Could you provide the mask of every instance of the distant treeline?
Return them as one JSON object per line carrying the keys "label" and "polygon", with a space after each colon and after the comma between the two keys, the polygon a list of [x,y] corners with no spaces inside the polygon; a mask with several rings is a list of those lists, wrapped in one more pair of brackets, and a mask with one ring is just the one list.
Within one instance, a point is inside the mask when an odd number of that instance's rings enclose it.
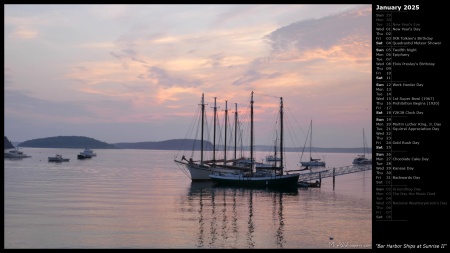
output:
{"label": "distant treeline", "polygon": [[55,137],[51,137],[36,139],[28,140],[17,145],[20,147],[26,147],[47,148],[86,148],[109,149],[113,149],[117,148],[114,145],[99,141],[92,138],[80,136],[59,136]]}
{"label": "distant treeline", "polygon": [[[148,142],[126,143],[117,143],[113,144],[118,148],[125,149],[144,149],[167,150],[201,150],[201,140],[185,139],[174,139],[172,140],[163,141],[155,142]],[[364,151],[363,147],[359,148],[316,148],[312,147],[312,152],[323,153],[363,153]],[[273,146],[259,145],[255,145],[254,150],[257,151],[267,151],[269,152],[273,150]],[[203,148],[205,151],[209,151],[213,150],[213,144],[208,141],[204,141]],[[303,148],[285,147],[285,152],[302,152]],[[244,147],[238,147],[237,150],[238,152],[242,150],[247,151],[251,148],[245,145]],[[216,150],[223,150],[223,146],[219,145],[216,148]],[[233,150],[235,146],[228,146],[226,150]],[[365,152],[371,153],[371,147]],[[309,153],[309,146],[308,151]]]}
{"label": "distant treeline", "polygon": [[[116,143],[110,144],[92,138],[79,136],[58,136],[56,137],[52,137],[29,140],[18,144],[17,146],[22,147],[53,148],[85,148],[108,149],[139,149],[162,150],[195,150],[197,151],[201,149],[201,141],[192,139],[175,139],[163,141],[151,142]],[[316,148],[312,147],[312,152],[319,153],[363,153],[364,151],[363,147],[357,148]],[[273,151],[273,146],[259,145],[254,146],[254,151],[265,151],[269,152]],[[302,152],[302,150],[307,150],[302,147],[285,147],[285,152]],[[203,150],[208,151],[213,150],[213,144],[208,141],[203,141]],[[241,150],[246,151],[251,149],[247,146],[236,148],[239,153]],[[222,150],[223,146],[218,145],[215,150]],[[233,150],[234,146],[228,146],[226,150]],[[371,153],[371,148],[365,151]],[[5,148],[7,138],[5,136]]]}
{"label": "distant treeline", "polygon": [[[170,140],[154,142],[147,142],[125,143],[117,143],[113,144],[118,148],[125,149],[145,149],[168,150],[201,150],[201,141],[192,139],[174,139]],[[213,150],[213,144],[208,141],[203,141],[203,150]]]}

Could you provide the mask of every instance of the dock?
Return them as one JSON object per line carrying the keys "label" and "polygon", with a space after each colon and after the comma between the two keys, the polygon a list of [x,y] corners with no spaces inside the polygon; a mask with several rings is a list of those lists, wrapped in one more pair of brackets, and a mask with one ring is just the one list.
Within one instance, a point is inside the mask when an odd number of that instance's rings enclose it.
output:
{"label": "dock", "polygon": [[370,164],[366,165],[352,165],[335,168],[330,169],[326,169],[318,171],[302,173],[300,173],[299,182],[299,187],[305,186],[305,182],[308,182],[313,180],[317,180],[320,182],[313,187],[320,187],[321,181],[322,178],[331,177],[333,177],[333,186],[334,184],[334,177],[341,175],[343,175],[369,170],[371,170],[373,165]]}

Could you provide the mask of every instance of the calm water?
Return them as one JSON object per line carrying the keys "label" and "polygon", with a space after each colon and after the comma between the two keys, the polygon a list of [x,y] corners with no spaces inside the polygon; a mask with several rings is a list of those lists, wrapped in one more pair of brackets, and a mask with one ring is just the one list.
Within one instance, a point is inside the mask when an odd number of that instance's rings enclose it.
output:
{"label": "calm water", "polygon": [[[371,170],[336,177],[334,190],[332,178],[323,179],[321,188],[300,188],[296,191],[280,192],[261,189],[228,188],[215,186],[211,183],[193,183],[173,162],[176,151],[130,150],[94,150],[98,156],[87,160],[77,160],[76,156],[82,149],[56,149],[24,148],[23,152],[33,157],[19,160],[4,160],[4,248],[259,248],[324,248],[351,247],[372,248],[372,181]],[[326,153],[325,158],[328,168],[349,165],[356,154]],[[298,169],[299,154],[287,152],[286,165],[289,169]],[[58,153],[72,160],[62,163],[49,163],[46,158]],[[264,153],[257,153],[258,158],[264,157]]]}

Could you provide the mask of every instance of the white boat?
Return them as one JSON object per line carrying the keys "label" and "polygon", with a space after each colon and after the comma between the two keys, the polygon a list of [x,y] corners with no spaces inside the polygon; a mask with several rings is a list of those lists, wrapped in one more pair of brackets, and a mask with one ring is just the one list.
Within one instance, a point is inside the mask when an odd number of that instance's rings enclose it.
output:
{"label": "white boat", "polygon": [[371,159],[366,158],[365,155],[357,155],[357,157],[355,157],[352,163],[356,165],[367,164],[372,164],[372,163]]}
{"label": "white boat", "polygon": [[255,162],[254,165],[255,169],[270,169],[275,167],[277,166],[272,163],[271,163]]}
{"label": "white boat", "polygon": [[87,148],[86,148],[81,152],[77,155],[78,160],[79,159],[88,159],[93,157],[97,155],[97,154],[92,151],[91,149]]}
{"label": "white boat", "polygon": [[88,148],[85,148],[80,154],[87,156],[93,157],[98,155],[92,150]]}
{"label": "white boat", "polygon": [[19,150],[17,147],[13,149],[8,151],[9,152],[4,152],[4,158],[27,158],[31,157],[31,156],[24,154],[23,151]]}
{"label": "white boat", "polygon": [[[191,150],[180,150],[183,154],[180,160],[175,157],[174,161],[184,173],[194,181],[210,181],[211,179],[209,176],[213,170],[224,173],[228,172],[237,173],[243,170],[250,170],[251,162],[249,164],[245,157],[237,158],[236,144],[237,140],[235,136],[235,147],[234,158],[227,160],[226,151],[227,149],[225,141],[223,159],[216,159],[216,145],[215,141],[216,131],[216,111],[217,107],[215,102],[214,105],[214,131],[213,135],[214,139],[212,149],[210,148],[205,149],[204,146],[206,144],[205,139],[206,139],[204,131],[205,125],[204,121],[206,120],[205,111],[204,94],[202,94],[201,103],[199,104],[201,108],[199,113],[202,115],[196,115],[196,119],[200,119],[196,128],[201,131],[200,137],[201,139],[199,142],[195,140],[192,142],[193,146]],[[237,129],[238,122],[237,119],[237,105],[236,103],[235,124],[235,129]],[[226,107],[225,114],[225,121],[227,118],[228,109]],[[185,158],[187,154],[185,152],[189,153],[189,159]],[[225,127],[225,140],[227,139],[226,135],[227,131]],[[198,150],[198,144],[200,144],[200,150]],[[208,155],[208,159],[204,158]],[[194,152],[195,149],[199,152]]]}
{"label": "white boat", "polygon": [[68,158],[63,158],[62,155],[58,154],[57,154],[53,157],[48,157],[48,162],[68,162],[71,160]]}
{"label": "white boat", "polygon": [[[258,166],[253,162],[253,165],[250,171],[230,172],[224,172],[212,171],[210,177],[216,184],[237,186],[246,187],[262,187],[297,188],[297,185],[300,174],[296,173],[292,174],[284,174],[283,155],[283,100],[281,96],[280,101],[280,139],[280,164],[277,166],[273,164],[268,165],[260,164]],[[254,144],[253,127],[253,103],[254,105],[253,96],[254,92],[252,91],[250,103],[250,133],[250,161],[253,161],[253,148]]]}
{"label": "white boat", "polygon": [[275,155],[269,155],[265,157],[265,160],[268,162],[275,162],[280,161],[280,158],[278,157],[273,156]]}
{"label": "white boat", "polygon": [[[310,142],[309,149],[310,157],[309,161],[302,161],[300,162],[302,166],[324,166],[327,164],[323,161],[320,160],[322,159],[312,158],[312,119],[311,121],[309,130],[310,134]],[[302,153],[302,158],[303,156],[303,151]],[[306,147],[306,143],[305,141],[305,145]]]}
{"label": "white boat", "polygon": [[266,155],[266,162],[279,162],[280,160],[280,158],[278,157],[276,157],[272,155],[268,155],[267,157]]}
{"label": "white boat", "polygon": [[277,149],[276,145],[277,143],[277,139],[275,139],[274,150],[274,154],[272,155],[268,155],[265,157],[265,161],[268,162],[278,162],[280,161],[280,157],[277,157]]}
{"label": "white boat", "polygon": [[352,163],[356,165],[363,165],[372,164],[372,160],[368,158],[366,158],[366,151],[367,145],[365,137],[364,128],[363,131],[363,150],[364,154],[362,155],[357,155],[354,159]]}

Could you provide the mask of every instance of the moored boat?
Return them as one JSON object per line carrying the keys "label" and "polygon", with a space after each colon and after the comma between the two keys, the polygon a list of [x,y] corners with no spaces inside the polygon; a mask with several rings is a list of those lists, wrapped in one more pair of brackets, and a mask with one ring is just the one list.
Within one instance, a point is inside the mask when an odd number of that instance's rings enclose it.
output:
{"label": "moored boat", "polygon": [[365,165],[372,164],[372,160],[366,157],[366,147],[367,145],[365,137],[364,128],[363,130],[363,155],[357,155],[354,159],[352,163],[356,165]]}
{"label": "moored boat", "polygon": [[85,148],[81,153],[86,156],[88,156],[93,157],[98,155],[92,150],[88,148]]}
{"label": "moored boat", "polygon": [[78,160],[79,159],[88,159],[93,157],[97,155],[94,151],[88,148],[86,148],[81,152],[77,155]]}
{"label": "moored boat", "polygon": [[4,158],[27,158],[31,157],[31,156],[24,154],[23,151],[19,150],[19,148],[15,147],[17,148],[15,148],[4,153]]}
{"label": "moored boat", "polygon": [[81,153],[77,155],[77,159],[83,160],[84,159],[88,159],[92,158],[92,156],[84,154],[81,152],[79,152]]}
{"label": "moored boat", "polygon": [[[324,161],[320,161],[322,160],[318,158],[312,158],[312,121],[311,119],[309,129],[310,135],[309,140],[310,138],[309,153],[310,157],[309,161],[302,161],[300,162],[302,166],[324,166],[326,165]],[[303,157],[303,152],[302,155]]]}
{"label": "moored boat", "polygon": [[71,160],[68,158],[63,158],[62,155],[58,154],[57,154],[53,157],[48,157],[48,162],[68,162]]}
{"label": "moored boat", "polygon": [[276,157],[272,155],[269,155],[265,157],[265,160],[268,162],[275,162],[280,161],[280,158],[278,157]]}

